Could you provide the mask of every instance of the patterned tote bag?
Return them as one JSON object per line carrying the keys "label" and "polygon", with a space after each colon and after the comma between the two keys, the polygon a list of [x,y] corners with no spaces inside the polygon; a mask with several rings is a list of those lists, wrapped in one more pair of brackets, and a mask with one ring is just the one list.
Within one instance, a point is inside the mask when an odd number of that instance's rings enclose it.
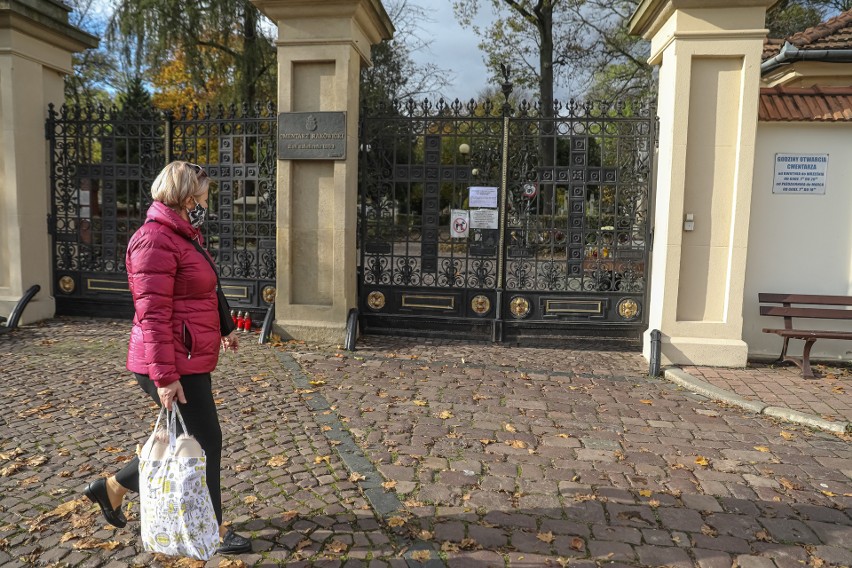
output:
{"label": "patterned tote bag", "polygon": [[[141,450],[139,458],[141,526],[141,535],[144,549],[151,552],[206,560],[213,556],[220,543],[218,524],[206,481],[206,457],[198,442],[186,433],[187,429],[175,403],[173,413],[161,408],[153,433]],[[184,433],[179,438],[176,433],[176,417],[180,422]],[[159,426],[165,415],[164,427]]]}

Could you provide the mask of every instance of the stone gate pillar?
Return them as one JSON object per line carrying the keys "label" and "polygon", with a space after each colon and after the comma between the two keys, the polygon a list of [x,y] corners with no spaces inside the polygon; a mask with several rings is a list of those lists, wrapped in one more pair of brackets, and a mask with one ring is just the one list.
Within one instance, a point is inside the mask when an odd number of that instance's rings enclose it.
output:
{"label": "stone gate pillar", "polygon": [[356,257],[359,90],[360,66],[370,63],[371,46],[393,35],[393,26],[379,0],[251,0],[257,7],[278,26],[278,71],[279,155],[277,181],[277,266],[276,327],[288,337],[324,342],[343,343],[348,309],[357,306]]}
{"label": "stone gate pillar", "polygon": [[[660,124],[654,234],[649,305],[649,328],[662,331],[662,363],[745,366],[748,346],[742,339],[742,311],[757,118],[762,44],[765,36],[765,12],[776,0],[644,0],[630,21],[630,31],[651,41],[651,63],[660,66],[658,104]],[[645,357],[650,356],[650,338],[645,332]],[[691,217],[693,227],[684,224]]]}
{"label": "stone gate pillar", "polygon": [[50,209],[48,147],[45,138],[45,124],[49,102],[60,106],[64,100],[64,75],[72,73],[72,54],[99,45],[96,38],[68,24],[68,6],[52,0],[11,0],[0,3],[0,165],[0,313],[7,316],[27,288],[38,283],[42,289],[26,308],[21,321],[25,323],[53,317],[56,305],[51,295],[51,259],[47,220]]}

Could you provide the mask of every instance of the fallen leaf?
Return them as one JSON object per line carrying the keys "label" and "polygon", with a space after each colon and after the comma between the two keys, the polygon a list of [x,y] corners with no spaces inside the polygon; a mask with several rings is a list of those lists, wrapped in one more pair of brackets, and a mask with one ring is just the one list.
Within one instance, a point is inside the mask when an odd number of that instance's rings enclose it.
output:
{"label": "fallen leaf", "polygon": [[718,535],[718,531],[712,527],[708,525],[705,524],[701,526],[701,531],[704,535],[712,537],[716,537]]}
{"label": "fallen leaf", "polygon": [[18,463],[14,463],[0,470],[0,477],[4,477],[11,476],[22,468],[22,465]]}
{"label": "fallen leaf", "polygon": [[405,525],[406,522],[404,518],[398,516],[394,516],[389,519],[387,523],[389,527],[399,527]]}
{"label": "fallen leaf", "polygon": [[441,546],[441,552],[458,552],[460,549],[459,545],[453,542],[449,541],[444,541]]}
{"label": "fallen leaf", "polygon": [[274,456],[267,461],[267,466],[272,467],[279,467],[283,466],[287,462],[289,458],[282,454],[280,455]]}
{"label": "fallen leaf", "polygon": [[353,472],[348,476],[349,481],[354,483],[363,480],[367,479],[366,478],[365,476],[357,472]]}
{"label": "fallen leaf", "polygon": [[527,445],[524,441],[520,440],[507,440],[503,443],[513,448],[518,449],[523,449],[527,447]]}
{"label": "fallen leaf", "polygon": [[244,502],[246,505],[250,505],[255,503],[258,499],[255,495],[251,495],[244,498]]}
{"label": "fallen leaf", "polygon": [[314,461],[315,464],[319,464],[323,462],[330,464],[330,460],[331,456],[330,455],[327,455],[323,456],[315,456]]}
{"label": "fallen leaf", "polygon": [[582,552],[585,548],[585,543],[581,538],[577,537],[573,537],[569,546],[573,550]]}
{"label": "fallen leaf", "polygon": [[517,430],[512,424],[508,424],[508,423],[503,425],[503,429],[508,432],[513,433],[517,432]]}
{"label": "fallen leaf", "polygon": [[428,562],[431,558],[431,552],[427,550],[420,550],[418,551],[412,552],[411,557],[415,560],[419,562]]}
{"label": "fallen leaf", "polygon": [[795,434],[789,433],[791,432],[781,431],[780,435],[787,440],[791,440],[795,438]]}
{"label": "fallen leaf", "polygon": [[653,401],[649,399],[641,399],[640,402],[647,405],[653,405]]}
{"label": "fallen leaf", "polygon": [[778,482],[784,487],[789,490],[801,490],[802,486],[783,477],[778,479]]}
{"label": "fallen leaf", "polygon": [[538,533],[536,537],[539,540],[548,544],[553,542],[555,537],[553,535],[550,531],[546,533]]}
{"label": "fallen leaf", "polygon": [[441,412],[438,416],[440,419],[444,419],[445,420],[453,417],[453,414],[450,412],[445,410]]}
{"label": "fallen leaf", "polygon": [[339,554],[347,550],[348,546],[344,543],[338,540],[334,539],[330,544],[326,546],[326,550],[327,550],[333,553]]}
{"label": "fallen leaf", "polygon": [[819,491],[824,495],[828,496],[829,497],[833,497],[837,496],[836,494],[830,491],[823,490]]}
{"label": "fallen leaf", "polygon": [[755,538],[760,541],[767,542],[771,541],[771,537],[770,536],[766,530],[760,530],[755,533]]}
{"label": "fallen leaf", "polygon": [[417,406],[419,406],[424,407],[428,405],[428,402],[421,400],[414,400],[413,403]]}
{"label": "fallen leaf", "polygon": [[649,497],[652,495],[652,491],[650,490],[645,489],[643,490],[639,490],[640,497],[641,496],[645,497]]}
{"label": "fallen leaf", "polygon": [[386,489],[387,490],[394,489],[397,483],[397,482],[392,480],[382,483],[382,487]]}
{"label": "fallen leaf", "polygon": [[309,384],[313,386],[321,386],[326,384],[326,381],[324,380],[313,380],[309,381]]}
{"label": "fallen leaf", "polygon": [[298,516],[299,513],[296,511],[287,511],[281,515],[281,519],[285,522],[288,522],[294,518]]}
{"label": "fallen leaf", "polygon": [[430,531],[426,530],[421,530],[418,534],[418,538],[422,540],[428,541],[430,540],[434,537],[434,533]]}
{"label": "fallen leaf", "polygon": [[705,467],[709,466],[709,461],[706,457],[700,456],[699,456],[695,459],[695,463],[698,465]]}
{"label": "fallen leaf", "polygon": [[768,447],[762,446],[754,446],[754,449],[760,452],[766,453],[771,451],[770,450]]}

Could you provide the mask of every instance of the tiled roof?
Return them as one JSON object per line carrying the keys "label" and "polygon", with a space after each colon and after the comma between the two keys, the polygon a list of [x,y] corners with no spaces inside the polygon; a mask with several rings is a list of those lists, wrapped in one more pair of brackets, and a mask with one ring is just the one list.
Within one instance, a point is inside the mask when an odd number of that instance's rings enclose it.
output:
{"label": "tiled roof", "polygon": [[852,86],[836,87],[788,88],[788,87],[761,88],[759,103],[759,120],[771,122],[798,122],[802,121],[831,122],[852,122]]}
{"label": "tiled roof", "polygon": [[763,61],[778,54],[785,41],[789,42],[797,48],[801,50],[828,49],[852,49],[852,10],[848,10],[828,20],[784,39],[766,39],[763,48]]}

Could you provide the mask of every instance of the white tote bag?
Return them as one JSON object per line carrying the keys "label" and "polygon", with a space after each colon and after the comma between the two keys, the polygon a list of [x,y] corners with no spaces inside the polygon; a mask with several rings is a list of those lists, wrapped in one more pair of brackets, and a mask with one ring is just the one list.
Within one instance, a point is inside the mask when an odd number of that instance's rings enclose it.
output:
{"label": "white tote bag", "polygon": [[[220,543],[218,523],[206,482],[206,457],[198,442],[192,437],[186,434],[187,430],[176,404],[172,413],[162,408],[152,434],[141,450],[139,458],[141,524],[141,536],[144,550],[175,556],[184,556],[204,560],[213,556]],[[185,434],[177,438],[175,416],[179,419]],[[159,427],[164,414],[166,418],[164,428]]]}

